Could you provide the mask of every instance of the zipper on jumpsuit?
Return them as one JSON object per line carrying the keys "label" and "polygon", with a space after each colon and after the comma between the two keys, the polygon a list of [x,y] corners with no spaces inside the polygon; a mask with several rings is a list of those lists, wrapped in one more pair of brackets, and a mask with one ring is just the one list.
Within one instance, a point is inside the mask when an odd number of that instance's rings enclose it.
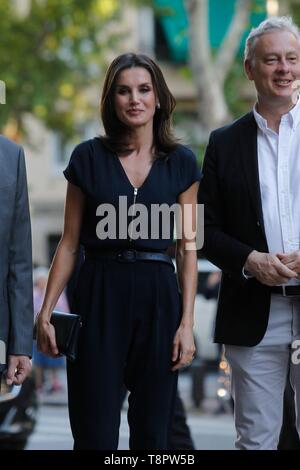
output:
{"label": "zipper on jumpsuit", "polygon": [[131,230],[129,238],[129,242],[131,242],[133,241],[132,238],[133,225],[132,222],[135,215],[135,210],[136,200],[138,192],[138,188],[134,188],[134,192],[133,207],[132,215],[131,220]]}

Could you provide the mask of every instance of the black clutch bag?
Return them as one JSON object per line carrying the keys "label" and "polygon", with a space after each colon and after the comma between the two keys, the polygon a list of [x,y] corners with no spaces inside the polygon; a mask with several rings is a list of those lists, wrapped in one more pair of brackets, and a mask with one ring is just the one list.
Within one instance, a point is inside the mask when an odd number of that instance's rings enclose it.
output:
{"label": "black clutch bag", "polygon": [[[61,312],[54,310],[52,313],[50,320],[50,323],[54,326],[56,339],[56,343],[60,354],[65,355],[68,360],[74,361],[76,358],[79,336],[80,329],[81,325],[81,318],[79,315],[75,314]],[[36,337],[36,331],[33,336]]]}

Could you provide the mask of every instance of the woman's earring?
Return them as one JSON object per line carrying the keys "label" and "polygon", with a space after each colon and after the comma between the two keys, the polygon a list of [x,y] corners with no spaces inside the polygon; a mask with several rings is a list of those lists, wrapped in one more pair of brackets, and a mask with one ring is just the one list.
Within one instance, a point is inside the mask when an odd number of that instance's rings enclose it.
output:
{"label": "woman's earring", "polygon": [[156,105],[156,109],[160,109],[160,104],[159,101]]}

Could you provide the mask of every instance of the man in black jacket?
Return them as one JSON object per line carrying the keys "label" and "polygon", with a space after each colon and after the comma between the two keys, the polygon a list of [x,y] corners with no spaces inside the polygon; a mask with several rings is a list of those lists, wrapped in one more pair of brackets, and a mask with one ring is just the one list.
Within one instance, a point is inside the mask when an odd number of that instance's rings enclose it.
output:
{"label": "man in black jacket", "polygon": [[226,356],[232,371],[232,391],[235,404],[235,422],[237,433],[236,447],[240,449],[276,449],[282,422],[283,393],[288,375],[296,392],[296,404],[298,411],[298,433],[300,429],[300,366],[291,360],[291,349],[300,335],[300,147],[300,102],[295,95],[294,87],[300,77],[300,36],[298,28],[287,17],[267,19],[251,32],[247,39],[245,53],[245,68],[248,78],[254,81],[257,92],[257,103],[250,113],[230,125],[215,131],[211,134],[203,166],[203,178],[200,186],[199,197],[205,208],[205,238],[203,251],[207,258],[222,269],[222,276],[215,330],[215,341],[225,344]]}

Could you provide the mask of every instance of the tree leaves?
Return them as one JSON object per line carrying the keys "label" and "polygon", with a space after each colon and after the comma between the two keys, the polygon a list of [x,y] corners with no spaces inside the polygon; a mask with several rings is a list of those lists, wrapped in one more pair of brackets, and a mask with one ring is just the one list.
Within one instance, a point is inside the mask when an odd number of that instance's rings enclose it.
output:
{"label": "tree leaves", "polygon": [[1,129],[13,122],[19,134],[25,130],[24,117],[27,113],[32,113],[37,117],[49,128],[60,132],[65,139],[77,133],[95,110],[92,105],[87,92],[91,87],[99,86],[102,69],[105,62],[105,50],[118,39],[118,33],[105,32],[109,24],[116,19],[119,13],[119,1],[91,0],[28,0],[28,9],[17,10],[18,1],[0,0],[0,79],[6,83],[6,105],[1,105],[0,122]]}

